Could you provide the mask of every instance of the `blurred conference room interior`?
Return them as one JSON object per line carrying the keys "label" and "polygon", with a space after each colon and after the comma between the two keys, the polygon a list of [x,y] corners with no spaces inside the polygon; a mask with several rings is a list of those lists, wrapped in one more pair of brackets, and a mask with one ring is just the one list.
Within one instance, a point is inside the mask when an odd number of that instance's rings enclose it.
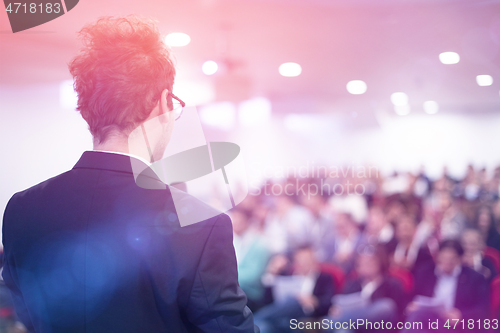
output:
{"label": "blurred conference room interior", "polygon": [[[358,266],[354,240],[332,250],[321,242],[337,239],[340,231],[358,235],[376,253],[377,244],[395,244],[387,250],[390,264],[409,296],[417,283],[412,264],[398,265],[397,245],[409,231],[411,243],[427,248],[432,262],[440,253],[439,244],[448,239],[457,240],[465,250],[464,264],[475,268],[488,282],[488,301],[484,308],[489,319],[499,318],[500,289],[496,271],[500,272],[500,156],[497,145],[500,141],[500,0],[183,0],[113,1],[81,0],[73,10],[55,20],[22,32],[12,34],[6,12],[0,10],[0,136],[1,140],[0,207],[2,214],[11,195],[72,168],[83,152],[92,149],[92,138],[76,107],[76,97],[67,65],[81,46],[76,34],[84,25],[101,17],[133,14],[155,18],[175,59],[177,74],[173,92],[198,111],[206,140],[234,142],[240,146],[248,182],[248,197],[229,213],[235,223],[235,245],[238,264],[248,252],[243,241],[248,229],[262,242],[266,254],[259,257],[261,264],[248,276],[255,314],[262,323],[268,320],[261,311],[273,302],[263,300],[268,284],[263,277],[289,273],[309,255],[334,276],[337,295]],[[476,254],[491,261],[491,266],[477,264],[467,252],[474,232],[478,235]],[[287,229],[289,224],[304,228],[305,241]],[[322,232],[312,230],[319,219],[327,226]],[[332,316],[331,301],[319,316]],[[280,244],[274,242],[276,233],[289,236]],[[424,232],[422,224],[431,224],[438,232]],[[482,267],[492,267],[487,274]]]}

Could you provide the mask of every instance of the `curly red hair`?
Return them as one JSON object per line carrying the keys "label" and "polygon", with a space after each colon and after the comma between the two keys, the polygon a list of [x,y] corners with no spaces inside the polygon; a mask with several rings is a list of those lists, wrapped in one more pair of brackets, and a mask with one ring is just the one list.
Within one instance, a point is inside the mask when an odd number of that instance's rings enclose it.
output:
{"label": "curly red hair", "polygon": [[80,36],[83,40],[84,46],[79,54],[69,63],[69,69],[74,79],[74,88],[78,95],[78,110],[89,125],[89,130],[98,142],[104,141],[113,128],[127,134],[146,119],[159,100],[161,93],[164,89],[172,90],[175,74],[175,70],[170,54],[154,21],[133,16],[117,18],[105,17],[92,24],[85,26],[80,32]]}

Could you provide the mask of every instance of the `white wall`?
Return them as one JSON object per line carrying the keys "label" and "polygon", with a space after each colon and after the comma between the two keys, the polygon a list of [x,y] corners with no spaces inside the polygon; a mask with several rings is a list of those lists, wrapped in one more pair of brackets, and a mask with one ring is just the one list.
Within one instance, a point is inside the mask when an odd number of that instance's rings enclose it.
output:
{"label": "white wall", "polygon": [[418,114],[420,115],[397,116],[377,115],[378,125],[356,129],[345,124],[345,117],[322,115],[312,115],[296,117],[290,121],[288,117],[274,118],[264,131],[254,128],[244,128],[229,134],[228,139],[233,140],[241,145],[250,165],[250,174],[268,174],[281,167],[291,165],[298,167],[324,164],[328,166],[353,166],[376,165],[382,173],[388,173],[394,170],[407,171],[416,171],[422,164],[431,176],[436,177],[440,176],[445,165],[453,176],[462,176],[468,164],[472,163],[477,167],[487,167],[491,170],[500,163],[500,154],[496,145],[500,140],[500,114],[492,114],[468,116],[439,113],[435,115]]}
{"label": "white wall", "polygon": [[1,217],[9,199],[15,192],[23,190],[48,178],[68,170],[76,163],[83,151],[92,148],[91,137],[87,130],[87,125],[76,111],[62,108],[59,104],[59,83],[34,86],[12,87],[0,87],[0,154],[1,158],[0,169],[0,205]]}

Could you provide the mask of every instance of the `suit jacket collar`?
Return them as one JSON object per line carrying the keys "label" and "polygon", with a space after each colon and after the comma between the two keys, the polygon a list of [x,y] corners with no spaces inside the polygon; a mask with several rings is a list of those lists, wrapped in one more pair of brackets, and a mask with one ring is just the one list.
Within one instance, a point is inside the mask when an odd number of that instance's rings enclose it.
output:
{"label": "suit jacket collar", "polygon": [[144,169],[148,168],[145,163],[134,157],[124,155],[105,152],[97,151],[85,151],[79,160],[73,168],[74,169],[82,168],[115,171],[129,173],[133,174],[131,162],[132,157],[135,160],[134,163],[139,163],[144,164]]}

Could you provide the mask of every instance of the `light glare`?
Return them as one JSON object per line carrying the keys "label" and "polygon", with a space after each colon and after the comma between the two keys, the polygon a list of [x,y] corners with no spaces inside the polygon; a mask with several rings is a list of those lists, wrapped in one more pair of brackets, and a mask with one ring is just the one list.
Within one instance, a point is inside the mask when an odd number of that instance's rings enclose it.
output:
{"label": "light glare", "polygon": [[216,73],[218,69],[218,64],[214,61],[210,60],[205,62],[204,63],[202,66],[202,70],[204,74],[208,75],[212,75]]}
{"label": "light glare", "polygon": [[397,115],[404,116],[409,114],[411,110],[409,105],[396,105],[395,104],[394,109]]}
{"label": "light glare", "polygon": [[479,86],[489,86],[493,84],[493,80],[492,76],[488,75],[479,75],[476,77],[476,81]]}
{"label": "light glare", "polygon": [[170,46],[173,47],[180,47],[188,45],[191,41],[190,36],[184,33],[178,32],[168,34],[165,38],[165,43]]}
{"label": "light glare", "polygon": [[279,72],[282,76],[289,77],[294,77],[300,75],[302,71],[302,69],[300,65],[296,63],[290,62],[286,63],[284,63],[279,66]]}
{"label": "light glare", "polygon": [[439,104],[435,101],[425,101],[423,105],[424,111],[428,114],[436,114],[439,110]]}
{"label": "light glare", "polygon": [[391,95],[391,102],[396,106],[404,106],[408,104],[408,97],[406,93],[402,92],[396,92]]}
{"label": "light glare", "polygon": [[363,94],[366,92],[367,88],[367,86],[365,82],[361,80],[351,80],[353,81],[349,81],[346,86],[347,90],[349,93],[357,95],[358,94]]}
{"label": "light glare", "polygon": [[460,56],[455,52],[444,52],[439,55],[439,57],[440,61],[444,64],[455,64],[459,62],[460,60]]}
{"label": "light glare", "polygon": [[238,114],[240,123],[244,126],[251,126],[267,122],[271,117],[271,102],[267,98],[259,97],[241,102],[238,107]]}
{"label": "light glare", "polygon": [[174,94],[181,98],[187,105],[197,105],[204,104],[212,102],[215,98],[215,89],[212,82],[206,79],[204,80],[193,80],[180,76],[176,78],[175,84],[173,90]]}
{"label": "light glare", "polygon": [[74,90],[73,85],[73,80],[66,80],[62,82],[61,83],[59,89],[59,102],[61,107],[65,109],[73,109],[73,110],[77,108],[78,98],[77,94]]}
{"label": "light glare", "polygon": [[201,112],[199,112],[201,121],[205,124],[214,127],[225,130],[230,130],[234,126],[236,109],[235,104],[230,102],[221,102],[209,104],[199,108]]}

